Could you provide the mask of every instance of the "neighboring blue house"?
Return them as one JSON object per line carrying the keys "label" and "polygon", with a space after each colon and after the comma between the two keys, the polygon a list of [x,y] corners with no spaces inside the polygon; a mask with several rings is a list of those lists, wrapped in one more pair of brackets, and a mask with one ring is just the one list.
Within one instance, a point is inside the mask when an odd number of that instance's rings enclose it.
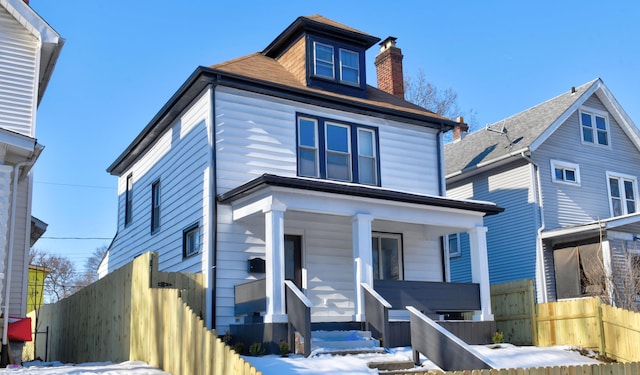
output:
{"label": "neighboring blue house", "polygon": [[[638,130],[600,78],[596,79],[556,97],[478,131],[456,139],[445,146],[447,197],[493,201],[506,209],[504,213],[486,218],[490,279],[493,284],[530,278],[535,279],[539,302],[597,294],[620,301],[627,287],[622,280],[628,279],[629,267],[634,268],[636,243],[640,229],[638,198],[638,176],[640,169],[640,136]],[[468,282],[470,273],[467,235],[448,235],[451,280]],[[615,287],[609,281],[616,279]]]}

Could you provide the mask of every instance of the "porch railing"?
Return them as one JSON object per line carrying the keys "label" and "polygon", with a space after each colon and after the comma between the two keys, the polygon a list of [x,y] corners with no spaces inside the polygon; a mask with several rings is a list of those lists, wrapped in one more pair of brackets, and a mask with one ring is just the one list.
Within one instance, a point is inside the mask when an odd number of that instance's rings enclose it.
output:
{"label": "porch railing", "polygon": [[373,287],[375,291],[393,306],[393,309],[401,310],[408,306],[412,306],[421,311],[427,314],[431,314],[453,312],[465,312],[481,310],[480,293],[479,284],[471,283],[452,283],[394,280],[375,280]]}
{"label": "porch railing", "polygon": [[412,306],[405,307],[410,313],[411,335],[411,344],[413,352],[413,359],[416,364],[420,364],[419,354],[422,353],[444,371],[455,371],[479,369],[492,369],[496,366],[487,358],[477,352],[460,339],[446,330]]}
{"label": "porch railing", "polygon": [[288,321],[289,348],[295,348],[295,332],[297,331],[302,338],[303,342],[303,353],[305,357],[310,355],[311,351],[311,323],[310,310],[313,305],[310,301],[296,286],[292,281],[285,280],[286,296],[286,309]]}
{"label": "porch railing", "polygon": [[369,285],[363,283],[361,286],[363,290],[365,317],[365,322],[366,330],[371,332],[372,336],[381,340],[382,343],[389,342],[389,336],[390,332],[389,327],[388,311],[393,307]]}

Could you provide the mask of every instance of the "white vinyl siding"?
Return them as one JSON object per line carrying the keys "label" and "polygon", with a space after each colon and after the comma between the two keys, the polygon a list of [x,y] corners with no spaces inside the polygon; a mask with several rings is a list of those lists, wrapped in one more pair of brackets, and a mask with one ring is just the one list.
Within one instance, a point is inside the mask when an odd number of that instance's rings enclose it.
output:
{"label": "white vinyl siding", "polygon": [[[638,176],[638,165],[640,165],[640,153],[613,117],[607,115],[611,148],[593,147],[582,143],[576,136],[580,131],[579,111],[575,111],[535,152],[531,158],[540,166],[546,230],[585,223],[611,217],[608,187],[607,171],[611,171],[628,176]],[[551,179],[544,176],[551,176],[550,160],[559,160],[580,165],[580,187],[578,188],[564,184],[553,183]],[[585,102],[584,106],[600,113],[608,113],[601,101],[594,95]]]}
{"label": "white vinyl siding", "polygon": [[35,133],[33,122],[37,97],[37,71],[38,41],[2,7],[0,7],[0,124],[4,128],[23,135],[34,137]]}
{"label": "white vinyl siding", "polygon": [[[148,251],[157,251],[159,255],[159,269],[165,271],[202,272],[201,257],[192,257],[183,260],[183,229],[196,222],[202,223],[201,240],[206,241],[208,231],[204,220],[207,208],[205,198],[208,193],[208,171],[209,163],[208,132],[209,94],[205,93],[196,100],[191,108],[184,112],[145,154],[127,171],[119,178],[119,217],[118,234],[110,249],[109,273],[131,261],[135,256]],[[151,192],[150,186],[161,178],[162,183],[162,225],[152,236],[150,232]],[[132,222],[124,227],[126,178],[130,173],[133,177]]]}
{"label": "white vinyl siding", "polygon": [[377,129],[379,140],[380,183],[382,187],[423,194],[439,195],[439,186],[437,152],[437,131],[419,126],[413,126],[383,119],[323,108],[222,87],[217,87],[216,92],[216,131],[218,194],[224,193],[265,173],[294,177],[297,175],[296,112],[340,122],[360,125]]}

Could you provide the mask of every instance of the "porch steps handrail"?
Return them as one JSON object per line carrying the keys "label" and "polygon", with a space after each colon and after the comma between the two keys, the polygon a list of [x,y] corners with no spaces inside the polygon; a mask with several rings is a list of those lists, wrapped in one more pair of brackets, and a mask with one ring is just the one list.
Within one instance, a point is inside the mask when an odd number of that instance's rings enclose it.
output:
{"label": "porch steps handrail", "polygon": [[420,362],[419,355],[421,353],[438,366],[444,371],[456,371],[480,369],[494,369],[498,367],[488,358],[476,351],[463,341],[412,306],[405,306],[410,313],[411,337],[411,343],[413,354],[414,363],[419,366]]}
{"label": "porch steps handrail", "polygon": [[360,283],[363,290],[364,301],[365,321],[366,330],[371,332],[372,336],[378,339],[383,347],[386,347],[385,343],[389,343],[389,336],[390,332],[388,315],[392,305],[372,288],[373,287],[365,283]]}
{"label": "porch steps handrail", "polygon": [[286,294],[286,311],[288,319],[288,327],[289,347],[295,349],[295,334],[296,330],[302,336],[303,344],[303,353],[306,358],[311,354],[311,323],[310,310],[313,305],[311,301],[301,292],[293,282],[289,280],[285,280]]}

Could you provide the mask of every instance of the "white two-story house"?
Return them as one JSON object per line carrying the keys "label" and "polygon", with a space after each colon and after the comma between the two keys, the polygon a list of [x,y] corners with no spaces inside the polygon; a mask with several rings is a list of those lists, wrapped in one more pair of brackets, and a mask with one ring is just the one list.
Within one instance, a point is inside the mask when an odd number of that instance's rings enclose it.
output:
{"label": "white two-story house", "polygon": [[[487,218],[490,277],[493,284],[530,278],[536,280],[538,302],[592,295],[602,296],[613,303],[632,307],[622,299],[635,299],[640,289],[640,264],[638,179],[640,167],[640,132],[601,79],[595,79],[535,106],[447,144],[445,148],[448,197],[491,200],[505,208],[505,213]],[[470,265],[466,234],[449,236],[451,267],[451,279],[465,282]]]}
{"label": "white two-story house", "polygon": [[472,281],[479,287],[479,301],[475,313],[477,320],[492,320],[488,292],[484,216],[502,211],[493,203],[445,198],[442,135],[457,123],[403,100],[401,53],[392,37],[384,41],[377,59],[378,89],[366,84],[365,52],[381,39],[317,15],[296,19],[262,51],[208,67],[199,67],[107,170],[119,180],[118,232],[101,267],[104,273],[119,268],[144,251],[157,251],[161,270],[203,273],[207,281],[208,297],[207,323],[221,332],[255,317],[238,307],[237,287],[257,280],[265,304],[254,312],[265,325],[287,323],[284,280],[290,280],[311,303],[312,322],[360,322],[364,317],[362,284],[373,286],[376,281],[445,282],[442,235],[459,232],[468,233],[475,256]]}
{"label": "white two-story house", "polygon": [[[0,0],[0,282],[1,288],[0,298],[3,315],[23,317],[26,313],[28,264],[30,246],[42,233],[46,225],[31,216],[31,200],[33,188],[32,168],[44,147],[36,141],[36,112],[51,76],[64,41],[24,0]],[[7,343],[7,335],[3,336],[3,348]]]}

